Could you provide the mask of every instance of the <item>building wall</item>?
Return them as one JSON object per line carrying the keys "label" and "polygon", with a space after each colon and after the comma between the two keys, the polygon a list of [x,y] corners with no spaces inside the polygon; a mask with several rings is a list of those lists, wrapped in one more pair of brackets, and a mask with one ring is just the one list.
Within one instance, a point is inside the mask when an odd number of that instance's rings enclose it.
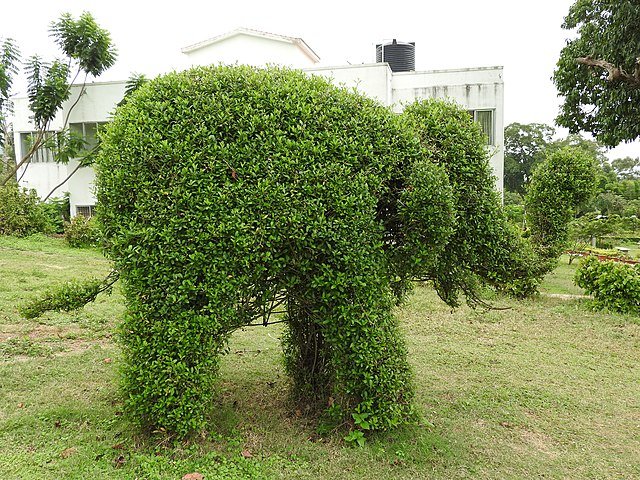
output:
{"label": "building wall", "polygon": [[392,97],[392,73],[387,63],[377,63],[375,64],[366,64],[353,66],[349,65],[345,66],[326,67],[305,69],[305,72],[312,75],[319,75],[330,79],[334,84],[348,88],[355,88],[358,92],[375,99],[384,105],[389,105]]}
{"label": "building wall", "polygon": [[[23,168],[18,171],[18,178],[24,173],[21,180],[20,185],[25,188],[30,189],[35,189],[41,199],[48,194],[53,188],[64,180],[68,174],[67,165],[52,163],[30,163],[27,167],[25,173]],[[66,187],[61,187],[54,196],[62,196],[67,189]]]}
{"label": "building wall", "polygon": [[233,64],[244,64],[254,66],[264,66],[268,64],[288,65],[294,68],[305,68],[311,66],[315,63],[296,46],[292,43],[276,39],[259,37],[245,34],[239,34],[203,47],[186,54],[190,65]]}
{"label": "building wall", "polygon": [[[67,123],[81,123],[104,122],[108,121],[117,104],[123,99],[126,82],[104,82],[88,84],[85,92],[69,115],[70,108],[77,100],[81,90],[80,86],[74,86],[69,99],[64,103],[63,107],[50,126],[50,130],[55,131],[60,130]],[[47,195],[52,189],[66,178],[77,166],[77,162],[72,160],[67,165],[49,162],[45,163],[39,163],[31,162],[26,169],[21,169],[18,173],[18,178],[22,175],[21,186],[35,189],[41,198]],[[95,205],[94,186],[95,174],[92,167],[84,167],[79,169],[67,183],[55,192],[53,196],[61,196],[66,192],[70,193],[71,213],[75,214],[77,205]],[[16,158],[21,158],[26,152],[22,152],[21,134],[31,132],[35,130],[33,123],[30,119],[31,113],[28,108],[28,98],[17,98],[15,102],[14,131],[14,137],[16,152]]]}
{"label": "building wall", "polygon": [[[504,91],[501,67],[396,73],[392,73],[387,63],[307,68],[305,72],[330,78],[335,84],[354,89],[372,98],[400,113],[406,104],[422,98],[445,98],[453,100],[469,110],[492,110],[494,114],[494,145],[488,147],[491,155],[490,162],[496,177],[496,188],[502,192],[504,155],[503,120],[503,101]],[[219,53],[225,55],[228,61],[233,51],[233,58],[244,63],[254,62],[264,64],[266,60],[273,59],[274,63],[291,64],[299,59],[298,54],[310,61],[296,46],[286,42],[243,35],[238,35],[199,50],[200,57],[189,57],[195,63],[196,58],[205,63],[211,63],[211,59]],[[108,121],[118,102],[123,98],[126,82],[91,83],[68,118],[68,123],[84,123]],[[35,189],[41,197],[45,196],[73,170],[77,164],[72,160],[67,166],[54,163],[32,163],[25,172],[21,182],[24,186]],[[92,168],[81,168],[66,185],[58,190],[57,196],[66,191],[70,192],[71,213],[75,215],[77,206],[95,205],[94,186],[95,174]],[[22,157],[20,133],[33,131],[27,99],[16,99],[14,126],[17,159]],[[62,129],[71,106],[78,98],[80,87],[74,87],[71,96],[58,116],[52,123],[52,130]]]}
{"label": "building wall", "polygon": [[503,192],[504,152],[504,94],[503,67],[483,67],[448,70],[439,70],[416,72],[394,73],[393,78],[393,93],[392,106],[397,111],[401,111],[402,105],[413,102],[417,99],[433,98],[450,99],[470,110],[492,110],[494,114],[494,140],[493,145],[489,147],[491,155],[490,161],[496,180],[496,190]]}

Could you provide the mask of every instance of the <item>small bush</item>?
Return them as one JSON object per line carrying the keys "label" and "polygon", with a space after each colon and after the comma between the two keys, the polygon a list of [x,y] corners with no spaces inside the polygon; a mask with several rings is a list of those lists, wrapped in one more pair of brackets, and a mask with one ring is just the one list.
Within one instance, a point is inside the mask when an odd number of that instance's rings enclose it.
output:
{"label": "small bush", "polygon": [[515,226],[523,229],[524,223],[525,211],[523,205],[513,205],[505,205],[504,210],[506,216],[509,222]]}
{"label": "small bush", "polygon": [[597,238],[596,241],[596,247],[600,249],[609,250],[613,249],[614,248],[614,244],[610,241],[601,238]]}
{"label": "small bush", "polygon": [[596,248],[589,246],[587,246],[581,250],[592,255],[603,256],[619,258],[624,258],[626,255],[622,252],[618,250],[612,249],[608,249]]}
{"label": "small bush", "polygon": [[71,247],[78,248],[93,246],[97,246],[100,238],[100,230],[95,219],[91,218],[89,219],[81,215],[77,215],[71,219],[71,221],[65,224],[64,235],[67,242]]}
{"label": "small bush", "polygon": [[8,184],[0,187],[0,235],[6,235],[25,236],[37,233],[51,233],[54,229],[47,215],[42,202],[40,202],[35,190],[28,190],[21,188],[15,184]]}
{"label": "small bush", "polygon": [[576,284],[594,297],[594,306],[598,309],[606,309],[616,312],[640,315],[640,265],[634,265],[611,261],[599,261],[596,257],[590,256],[583,261],[576,273],[574,280]]}
{"label": "small bush", "polygon": [[524,201],[523,196],[516,192],[507,191],[503,191],[503,206],[516,206],[523,205]]}
{"label": "small bush", "polygon": [[52,233],[63,234],[65,230],[65,223],[70,221],[70,209],[69,196],[67,192],[63,198],[57,198],[51,199],[42,204],[45,213],[51,226]]}

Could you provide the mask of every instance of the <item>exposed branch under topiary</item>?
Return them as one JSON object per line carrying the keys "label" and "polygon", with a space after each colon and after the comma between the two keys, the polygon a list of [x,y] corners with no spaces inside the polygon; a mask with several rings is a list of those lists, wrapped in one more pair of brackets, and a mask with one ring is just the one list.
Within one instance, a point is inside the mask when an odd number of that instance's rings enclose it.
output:
{"label": "exposed branch under topiary", "polygon": [[37,318],[50,311],[62,311],[67,312],[83,307],[87,304],[94,301],[99,294],[105,292],[110,292],[113,286],[119,278],[118,272],[112,271],[108,276],[103,279],[92,279],[81,281],[70,281],[46,291],[43,295],[28,301],[17,309],[23,317],[29,319]]}

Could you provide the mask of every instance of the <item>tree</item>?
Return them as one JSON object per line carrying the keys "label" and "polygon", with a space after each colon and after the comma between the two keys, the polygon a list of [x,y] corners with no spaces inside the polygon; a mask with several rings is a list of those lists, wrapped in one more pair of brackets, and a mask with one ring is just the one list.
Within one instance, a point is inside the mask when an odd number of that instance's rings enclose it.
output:
{"label": "tree", "polygon": [[593,197],[596,185],[596,165],[592,156],[584,150],[574,146],[567,146],[550,152],[543,163],[537,165],[525,198],[525,203],[531,240],[540,258],[549,262],[548,272],[554,267],[558,257],[565,247],[569,233],[569,225],[577,208]]}
{"label": "tree", "polygon": [[17,47],[12,39],[5,39],[0,44],[0,152],[2,155],[0,163],[0,178],[4,178],[7,173],[12,170],[14,161],[12,138],[11,132],[12,128],[9,122],[9,117],[13,110],[12,102],[10,97],[13,81],[15,76],[18,72],[17,62],[19,58],[19,52]]}
{"label": "tree", "polygon": [[[37,130],[27,153],[0,178],[0,185],[4,185],[15,178],[16,174],[21,167],[26,168],[37,150],[42,147],[53,149],[55,160],[65,164],[69,159],[79,155],[83,146],[83,141],[68,129],[69,112],[74,108],[85,91],[86,82],[89,76],[97,77],[115,63],[116,53],[111,41],[109,33],[98,25],[90,13],[85,12],[76,20],[68,13],[63,14],[50,28],[51,36],[67,58],[46,62],[36,54],[27,59],[25,68],[28,80],[27,95],[35,126]],[[3,100],[9,98],[12,75],[18,72],[19,53],[12,42],[5,43],[0,70],[0,93]],[[71,86],[79,77],[83,78],[78,98],[71,106],[64,121],[62,130],[53,134],[49,132],[51,123],[71,94]]]}
{"label": "tree", "polygon": [[640,158],[624,157],[626,158],[622,158],[614,159],[611,164],[617,175],[620,180],[640,180]]}
{"label": "tree", "polygon": [[620,143],[633,141],[640,136],[640,56],[640,4],[634,0],[578,0],[571,7],[562,27],[568,30],[577,30],[576,38],[569,40],[561,52],[553,78],[559,93],[564,99],[556,122],[574,133],[581,131],[590,132],[604,145],[612,147]]}
{"label": "tree", "polygon": [[505,128],[504,136],[505,142],[504,173],[504,184],[506,190],[523,194],[530,179],[533,167],[544,159],[545,151],[555,133],[555,129],[549,125],[534,123],[528,124],[512,123]]}

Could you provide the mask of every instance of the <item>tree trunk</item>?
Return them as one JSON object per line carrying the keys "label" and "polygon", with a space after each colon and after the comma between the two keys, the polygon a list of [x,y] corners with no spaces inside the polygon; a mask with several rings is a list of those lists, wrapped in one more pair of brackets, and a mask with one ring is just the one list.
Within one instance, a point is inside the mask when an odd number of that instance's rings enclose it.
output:
{"label": "tree trunk", "polygon": [[2,122],[2,136],[3,140],[2,151],[2,162],[0,165],[0,178],[3,178],[9,174],[15,167],[15,151],[13,147],[13,133],[5,122]]}

